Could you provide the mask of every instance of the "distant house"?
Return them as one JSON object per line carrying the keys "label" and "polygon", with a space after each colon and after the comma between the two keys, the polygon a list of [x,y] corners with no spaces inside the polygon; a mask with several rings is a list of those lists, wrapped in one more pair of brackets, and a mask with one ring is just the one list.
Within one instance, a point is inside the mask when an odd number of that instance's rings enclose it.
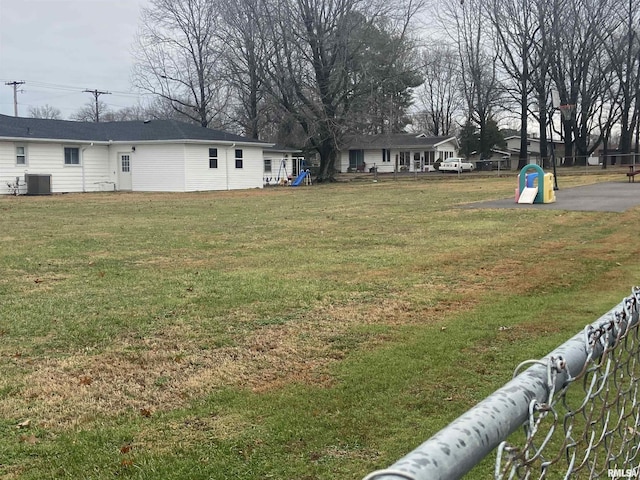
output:
{"label": "distant house", "polygon": [[339,168],[341,172],[370,170],[375,167],[378,172],[411,171],[428,171],[435,163],[456,156],[459,145],[456,137],[430,137],[423,134],[406,134],[389,134],[352,136],[345,138],[340,148]]}
{"label": "distant house", "polygon": [[[57,120],[24,118],[0,115],[0,193],[12,193],[12,185],[18,180],[20,193],[58,193],[104,191],[112,190],[125,191],[189,192],[194,191],[263,188],[263,149],[274,145],[228,133],[172,120],[162,120],[92,123]],[[34,191],[29,191],[28,185],[33,185]]]}
{"label": "distant house", "polygon": [[480,152],[474,152],[467,157],[469,161],[475,164],[477,170],[498,169],[503,170],[507,170],[511,169],[511,158],[512,152],[495,148],[490,150],[490,154],[489,157],[484,156],[481,160]]}
{"label": "distant house", "polygon": [[[540,138],[537,137],[527,136],[527,155],[529,163],[541,164],[540,156],[541,148],[541,143]],[[507,149],[511,156],[512,168],[516,169],[518,165],[518,161],[520,154],[520,135],[515,135],[504,138],[507,144]],[[564,156],[564,143],[554,140],[553,145],[555,149],[555,156],[558,159]],[[550,139],[547,139],[549,147],[550,149],[552,144]],[[552,153],[549,150],[549,155]]]}
{"label": "distant house", "polygon": [[276,144],[263,150],[264,165],[263,174],[263,181],[264,185],[276,185],[295,177],[305,166],[305,159],[301,150]]}

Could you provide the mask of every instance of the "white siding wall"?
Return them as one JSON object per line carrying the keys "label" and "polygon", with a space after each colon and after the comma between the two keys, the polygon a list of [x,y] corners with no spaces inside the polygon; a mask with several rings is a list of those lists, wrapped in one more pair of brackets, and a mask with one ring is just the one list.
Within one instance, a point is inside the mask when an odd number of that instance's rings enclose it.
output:
{"label": "white siding wall", "polygon": [[[229,148],[227,153],[229,161],[229,190],[239,189],[263,188],[263,172],[264,168],[263,159],[263,151],[262,147],[257,147],[243,146],[241,147]],[[239,148],[243,151],[243,168],[239,169],[235,168],[235,150]]]}
{"label": "white siding wall", "polygon": [[[15,177],[18,176],[24,181],[24,174],[27,167],[21,165],[19,166],[16,165],[16,157],[15,144],[11,142],[0,142],[0,194],[5,194],[10,193],[7,184],[9,182],[13,183],[15,181]],[[27,151],[27,156],[30,154]]]}
{"label": "white siding wall", "polygon": [[[99,191],[103,189],[102,182],[109,181],[110,177],[108,162],[108,146],[99,146],[79,145],[71,143],[65,145],[54,143],[0,142],[0,193],[9,193],[7,182],[14,182],[16,176],[20,176],[23,182],[25,173],[32,174],[51,174],[51,193],[59,193],[93,191]],[[64,146],[76,147],[80,148],[80,165],[64,165]],[[26,146],[27,165],[16,165],[15,149],[17,145]],[[27,193],[24,189],[20,193]]]}
{"label": "white siding wall", "polygon": [[112,184],[113,180],[110,170],[109,161],[109,146],[94,146],[92,147],[85,147],[81,154],[81,161],[84,166],[84,191],[89,192],[113,190]]}
{"label": "white siding wall", "polygon": [[[436,160],[439,158],[445,158],[445,156],[450,157],[455,157],[457,154],[457,145],[452,141],[448,141],[441,144],[436,147]],[[446,152],[449,155],[445,155]]]}
{"label": "white siding wall", "polygon": [[368,172],[370,167],[376,166],[378,172],[384,173],[385,172],[393,172],[395,164],[395,153],[398,153],[393,150],[391,152],[390,162],[382,162],[382,149],[379,150],[365,150],[364,154],[365,168],[365,172]]}
{"label": "white siding wall", "polygon": [[[528,152],[533,153],[540,153],[540,140],[537,138],[527,138],[527,148]],[[520,151],[520,137],[513,137],[508,139],[507,140],[507,149],[515,151]]]}
{"label": "white siding wall", "polygon": [[349,165],[349,152],[348,150],[344,150],[340,152],[339,163],[336,165],[336,169],[341,173],[343,173],[347,172],[347,169]]}
{"label": "white siding wall", "polygon": [[132,191],[141,191],[185,192],[185,145],[181,144],[151,145],[138,144],[135,151],[131,157]]}
{"label": "white siding wall", "polygon": [[[186,144],[185,152],[186,191],[232,190],[236,189],[263,188],[264,161],[262,148],[244,146],[204,145]],[[218,158],[218,168],[209,169],[209,148],[217,148]],[[235,150],[243,150],[243,160],[241,169],[236,168]]]}
{"label": "white siding wall", "polygon": [[[219,145],[212,144],[210,145],[185,145],[186,185],[186,191],[226,190],[227,178],[227,172],[225,158],[225,148]],[[218,168],[209,168],[209,148],[217,148],[218,160]]]}

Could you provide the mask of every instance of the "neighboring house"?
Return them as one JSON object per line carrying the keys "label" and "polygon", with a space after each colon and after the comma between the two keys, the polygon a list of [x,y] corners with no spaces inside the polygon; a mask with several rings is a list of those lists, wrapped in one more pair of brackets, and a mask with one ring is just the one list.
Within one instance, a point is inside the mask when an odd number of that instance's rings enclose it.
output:
{"label": "neighboring house", "polygon": [[494,149],[490,149],[490,156],[481,158],[479,152],[474,152],[469,156],[468,160],[475,164],[477,170],[498,169],[503,170],[507,170],[511,169],[511,158],[512,152],[505,150]]}
{"label": "neighboring house", "polygon": [[[528,163],[541,164],[540,158],[541,144],[540,138],[537,137],[527,136],[527,147]],[[517,169],[520,152],[520,135],[514,135],[506,138],[507,148],[511,155],[512,169]],[[555,149],[556,160],[564,156],[564,143],[554,140],[553,145]],[[548,139],[549,148],[551,147],[552,141]]]}
{"label": "neighboring house", "polygon": [[263,180],[264,185],[275,185],[280,184],[294,178],[299,173],[300,169],[305,167],[305,160],[301,150],[288,147],[277,144],[264,149],[263,154],[264,159]]}
{"label": "neighboring house", "polygon": [[8,184],[20,181],[20,193],[27,193],[25,182],[43,185],[53,193],[104,191],[108,190],[177,192],[263,188],[263,149],[274,145],[236,135],[171,120],[158,120],[94,123],[13,117],[0,115],[0,193],[11,193]]}
{"label": "neighboring house", "polygon": [[340,155],[338,168],[341,172],[354,171],[368,171],[375,166],[378,172],[411,171],[428,171],[429,167],[440,161],[456,156],[459,146],[456,137],[429,137],[423,134],[382,134],[378,135],[365,135],[346,137],[340,149]]}

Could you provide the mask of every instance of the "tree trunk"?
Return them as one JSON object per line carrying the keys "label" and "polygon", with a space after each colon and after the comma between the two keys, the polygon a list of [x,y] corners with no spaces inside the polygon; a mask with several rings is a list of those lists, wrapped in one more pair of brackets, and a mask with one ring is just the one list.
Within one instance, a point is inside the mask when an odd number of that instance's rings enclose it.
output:
{"label": "tree trunk", "polygon": [[[528,119],[528,88],[529,84],[528,71],[528,55],[529,55],[527,42],[523,40],[522,45],[521,57],[522,63],[522,69],[520,81],[521,96],[520,100],[521,116],[521,125],[520,148],[518,167],[520,169],[524,167],[528,162],[528,147],[527,143]],[[525,19],[525,29],[526,27],[526,17]]]}
{"label": "tree trunk", "polygon": [[564,134],[564,152],[563,165],[567,167],[573,166],[573,136],[572,121],[563,119],[562,123]]}
{"label": "tree trunk", "polygon": [[539,126],[540,148],[540,154],[543,168],[549,168],[551,165],[549,159],[549,152],[547,134],[547,97],[546,92],[540,92],[538,102],[540,106],[539,111]]}
{"label": "tree trunk", "polygon": [[335,164],[337,156],[337,152],[332,141],[324,141],[318,148],[317,150],[320,156],[320,168],[316,180],[317,184],[318,183],[335,181]]}

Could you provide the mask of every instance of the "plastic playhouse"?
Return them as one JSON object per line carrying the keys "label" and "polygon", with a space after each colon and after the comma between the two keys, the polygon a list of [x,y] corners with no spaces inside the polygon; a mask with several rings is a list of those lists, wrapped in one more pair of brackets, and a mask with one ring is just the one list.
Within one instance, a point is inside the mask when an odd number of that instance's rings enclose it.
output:
{"label": "plastic playhouse", "polygon": [[518,176],[518,188],[516,188],[516,202],[522,204],[545,203],[552,203],[556,201],[554,189],[554,178],[552,173],[545,173],[539,165],[529,164],[522,168]]}

